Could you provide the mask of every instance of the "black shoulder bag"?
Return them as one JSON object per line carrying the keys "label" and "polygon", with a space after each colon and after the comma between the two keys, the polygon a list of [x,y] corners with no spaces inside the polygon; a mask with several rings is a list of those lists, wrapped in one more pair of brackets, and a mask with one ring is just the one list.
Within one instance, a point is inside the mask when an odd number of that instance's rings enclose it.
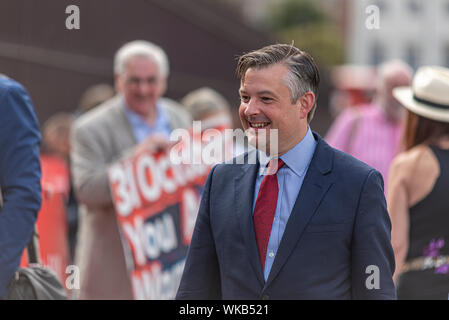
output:
{"label": "black shoulder bag", "polygon": [[27,248],[29,267],[23,268],[19,268],[9,285],[8,300],[67,300],[67,294],[56,273],[50,269],[40,265],[40,260],[38,242],[38,235],[35,229],[32,239]]}

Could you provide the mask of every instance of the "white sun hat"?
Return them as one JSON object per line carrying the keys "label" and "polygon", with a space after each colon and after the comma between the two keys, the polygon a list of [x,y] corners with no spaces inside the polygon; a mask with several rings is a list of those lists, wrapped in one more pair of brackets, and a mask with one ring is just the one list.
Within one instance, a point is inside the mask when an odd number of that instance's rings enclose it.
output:
{"label": "white sun hat", "polygon": [[442,122],[449,122],[449,69],[447,68],[436,66],[425,66],[418,69],[413,79],[412,86],[410,87],[398,87],[392,90],[394,97],[406,108],[412,112],[423,117]]}

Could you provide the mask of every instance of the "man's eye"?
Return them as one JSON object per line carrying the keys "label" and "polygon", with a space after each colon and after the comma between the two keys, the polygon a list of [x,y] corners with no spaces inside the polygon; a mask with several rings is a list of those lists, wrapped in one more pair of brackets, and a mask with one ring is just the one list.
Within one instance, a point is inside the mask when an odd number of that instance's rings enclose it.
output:
{"label": "man's eye", "polygon": [[269,97],[262,97],[261,100],[266,103],[271,102],[273,99]]}
{"label": "man's eye", "polygon": [[246,102],[247,102],[249,101],[249,97],[247,96],[242,96],[240,97],[241,101]]}
{"label": "man's eye", "polygon": [[140,83],[140,79],[138,78],[130,78],[128,79],[128,83],[129,83],[133,85],[139,84]]}

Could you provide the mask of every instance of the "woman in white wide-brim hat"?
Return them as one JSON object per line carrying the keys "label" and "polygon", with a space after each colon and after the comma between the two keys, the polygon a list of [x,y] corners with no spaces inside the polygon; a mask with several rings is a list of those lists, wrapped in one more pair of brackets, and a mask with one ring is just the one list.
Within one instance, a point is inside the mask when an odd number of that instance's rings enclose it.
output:
{"label": "woman in white wide-brim hat", "polygon": [[408,110],[408,114],[404,134],[405,150],[395,158],[390,168],[389,187],[387,202],[392,224],[392,244],[395,252],[396,264],[395,280],[399,299],[449,299],[449,69],[430,66],[418,69],[414,77],[412,86],[396,88],[393,92],[394,97]]}

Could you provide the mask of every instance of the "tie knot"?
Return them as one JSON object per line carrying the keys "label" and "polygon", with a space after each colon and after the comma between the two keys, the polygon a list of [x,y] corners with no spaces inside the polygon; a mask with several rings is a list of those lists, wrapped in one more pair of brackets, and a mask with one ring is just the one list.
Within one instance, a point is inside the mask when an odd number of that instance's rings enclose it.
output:
{"label": "tie knot", "polygon": [[273,159],[268,162],[267,169],[267,175],[270,175],[277,174],[278,170],[285,164],[283,160],[279,158],[275,159]]}

